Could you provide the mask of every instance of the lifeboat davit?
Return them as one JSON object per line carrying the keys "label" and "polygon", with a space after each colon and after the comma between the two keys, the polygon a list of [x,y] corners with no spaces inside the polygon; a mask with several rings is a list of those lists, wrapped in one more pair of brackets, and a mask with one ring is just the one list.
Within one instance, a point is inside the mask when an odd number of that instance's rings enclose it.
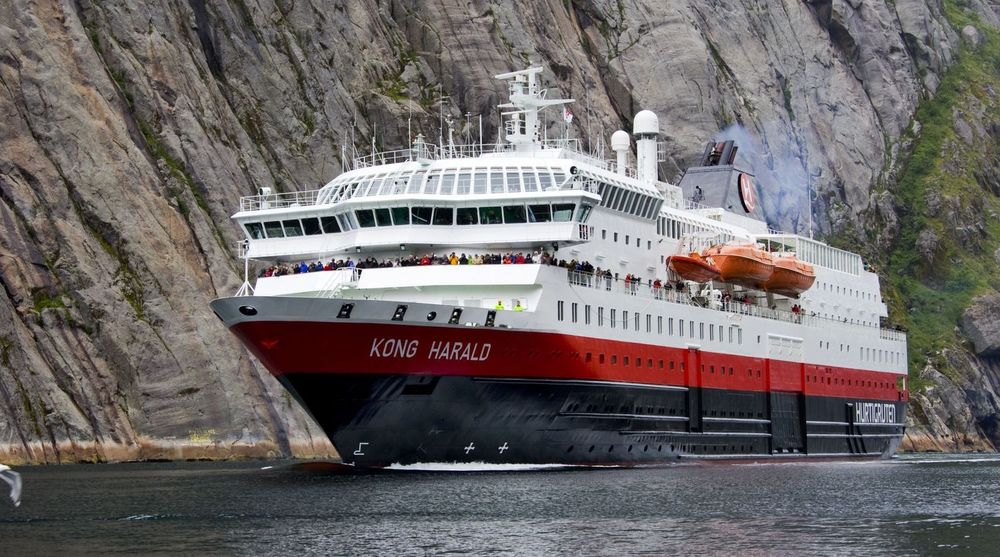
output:
{"label": "lifeboat davit", "polygon": [[721,281],[760,290],[771,276],[774,269],[774,263],[773,256],[768,252],[753,245],[722,245],[709,248],[702,252],[702,257],[711,258],[720,273]]}
{"label": "lifeboat davit", "polygon": [[791,256],[780,256],[774,258],[774,270],[771,276],[764,285],[764,290],[789,297],[797,297],[812,286],[815,280],[815,274],[813,265],[799,260],[793,255]]}
{"label": "lifeboat davit", "polygon": [[719,269],[695,251],[688,255],[673,255],[668,258],[668,268],[679,276],[685,280],[703,283],[720,279],[720,274]]}

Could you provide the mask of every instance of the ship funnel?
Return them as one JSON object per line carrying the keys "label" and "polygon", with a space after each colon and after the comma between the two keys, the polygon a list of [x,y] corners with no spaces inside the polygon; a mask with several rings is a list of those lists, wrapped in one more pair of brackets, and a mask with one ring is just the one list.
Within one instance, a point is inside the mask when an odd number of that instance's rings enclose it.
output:
{"label": "ship funnel", "polygon": [[657,141],[659,134],[658,118],[652,111],[642,110],[634,117],[633,132],[637,141],[637,174],[640,181],[651,183],[657,181],[658,177],[657,168]]}
{"label": "ship funnel", "polygon": [[617,156],[616,173],[623,175],[626,173],[628,151],[630,147],[630,138],[627,132],[623,130],[618,130],[611,135],[611,149],[616,152]]}

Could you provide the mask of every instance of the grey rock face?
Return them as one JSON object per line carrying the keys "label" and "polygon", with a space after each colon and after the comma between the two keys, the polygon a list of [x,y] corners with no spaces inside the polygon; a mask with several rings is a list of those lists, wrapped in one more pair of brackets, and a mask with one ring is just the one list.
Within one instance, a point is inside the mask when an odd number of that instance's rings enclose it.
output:
{"label": "grey rock face", "polygon": [[[577,98],[573,135],[594,142],[629,124],[636,111],[650,108],[660,115],[668,157],[660,172],[668,179],[697,160],[703,142],[721,131],[746,134],[741,163],[756,172],[771,222],[781,228],[805,232],[811,189],[816,230],[860,227],[859,216],[873,201],[885,222],[897,222],[888,193],[872,197],[872,186],[896,164],[892,146],[907,128],[920,97],[934,90],[960,43],[936,0],[769,2],[569,2],[286,1],[145,3],[109,1],[0,0],[0,154],[0,459],[36,461],[242,455],[329,455],[332,449],[314,425],[220,325],[206,305],[211,298],[232,293],[242,281],[232,251],[241,234],[228,220],[240,197],[267,186],[279,191],[317,188],[341,171],[343,151],[406,145],[407,119],[412,113],[412,132],[438,137],[438,96],[449,95],[443,111],[463,123],[465,113],[483,114],[486,141],[496,136],[495,105],[503,95],[492,75],[541,62],[552,93]],[[988,25],[997,18],[996,2],[969,1]],[[562,135],[561,117],[551,114],[548,134]],[[458,130],[463,138],[479,134],[473,124]]]}
{"label": "grey rock face", "polygon": [[1000,356],[1000,294],[993,294],[981,296],[974,299],[972,303],[963,313],[961,321],[962,329],[974,345],[977,354],[984,357]]}

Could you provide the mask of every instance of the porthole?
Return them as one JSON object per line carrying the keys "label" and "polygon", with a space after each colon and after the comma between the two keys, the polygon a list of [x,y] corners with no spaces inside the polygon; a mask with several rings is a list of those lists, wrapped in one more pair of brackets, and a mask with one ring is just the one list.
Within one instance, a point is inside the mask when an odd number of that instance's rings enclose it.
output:
{"label": "porthole", "polygon": [[239,312],[247,316],[255,316],[258,312],[254,306],[245,305],[238,308]]}
{"label": "porthole", "polygon": [[429,311],[426,317],[428,321],[432,321],[436,319],[437,313],[434,311]]}

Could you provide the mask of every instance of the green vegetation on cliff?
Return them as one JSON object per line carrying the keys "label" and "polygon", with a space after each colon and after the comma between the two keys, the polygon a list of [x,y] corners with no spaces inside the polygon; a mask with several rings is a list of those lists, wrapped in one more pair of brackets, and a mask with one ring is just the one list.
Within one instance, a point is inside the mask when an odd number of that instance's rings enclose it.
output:
{"label": "green vegetation on cliff", "polygon": [[1000,33],[963,10],[958,1],[946,1],[944,11],[957,32],[969,25],[975,26],[982,40],[977,47],[965,39],[955,64],[947,72],[934,96],[920,105],[906,140],[913,144],[897,184],[892,189],[898,203],[900,230],[887,260],[887,295],[892,319],[908,328],[911,374],[918,373],[929,359],[944,373],[952,371],[940,354],[941,349],[963,342],[956,329],[961,315],[974,296],[1000,288],[1000,276],[994,252],[1000,244],[1000,199],[991,183],[1000,177],[1000,45]]}

